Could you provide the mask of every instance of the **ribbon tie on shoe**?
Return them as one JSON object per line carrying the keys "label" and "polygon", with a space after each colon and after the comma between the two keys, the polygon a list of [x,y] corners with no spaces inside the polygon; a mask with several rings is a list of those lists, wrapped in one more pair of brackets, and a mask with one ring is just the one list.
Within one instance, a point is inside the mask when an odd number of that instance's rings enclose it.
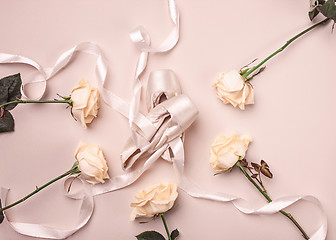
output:
{"label": "ribbon tie on shoe", "polygon": [[[139,77],[146,67],[149,53],[167,52],[174,48],[179,39],[179,12],[174,0],[167,0],[169,9],[169,14],[174,26],[172,30],[159,46],[154,48],[150,46],[150,36],[143,27],[137,28],[129,34],[131,39],[141,52],[138,62],[135,77],[134,96],[130,105],[125,101],[104,87],[108,68],[99,46],[90,42],[84,42],[77,45],[61,54],[53,67],[49,68],[43,67],[35,61],[26,57],[13,54],[0,53],[0,64],[17,63],[22,63],[34,67],[37,71],[30,75],[23,84],[21,88],[22,95],[27,99],[38,100],[42,98],[47,88],[46,82],[67,66],[73,59],[76,52],[82,52],[97,56],[96,73],[98,86],[104,101],[110,107],[129,119],[130,126],[137,126],[145,136],[152,135],[156,128],[151,123],[145,116],[138,112],[138,104],[140,103],[141,85]],[[82,201],[78,222],[72,229],[66,230],[45,226],[41,224],[34,224],[14,222],[9,222],[5,214],[5,219],[16,232],[28,236],[53,239],[64,239],[71,235],[83,227],[89,220],[93,212],[94,205],[93,196],[125,187],[134,182],[155,161],[159,158],[168,147],[168,144],[164,144],[161,148],[151,155],[142,168],[113,178],[105,183],[93,186],[88,185],[83,182],[85,188],[81,194],[73,196],[66,193],[65,195],[71,198],[78,199]],[[36,96],[31,98],[25,93],[24,88],[27,84],[39,83],[40,81],[43,85],[42,91]],[[8,188],[1,188],[0,196],[3,204],[5,204],[8,191]],[[132,135],[132,139],[137,139],[137,135]],[[144,140],[140,136],[139,140]],[[170,136],[167,132],[167,136]]]}
{"label": "ribbon tie on shoe", "polygon": [[[159,158],[169,155],[166,159],[172,161],[175,152],[170,148],[173,142],[177,140],[181,143],[181,147],[183,147],[182,136],[184,132],[195,120],[198,115],[198,110],[189,97],[181,93],[180,87],[174,73],[170,70],[160,70],[151,73],[148,85],[148,93],[147,97],[150,110],[146,117],[156,129],[151,135],[146,136],[142,136],[143,140],[138,147],[131,137],[128,140],[125,149],[121,154],[122,169],[127,170],[123,175],[113,177],[102,184],[92,186],[92,194],[97,195],[117,190],[127,186],[131,184],[135,181]],[[138,160],[146,157],[144,164],[136,168],[132,168],[133,164]],[[141,136],[141,129],[131,129],[137,131],[137,135]]]}
{"label": "ribbon tie on shoe", "polygon": [[[130,138],[127,142],[125,149],[121,154],[122,168],[126,170],[132,167],[135,162],[142,157],[145,157],[151,155],[166,144],[177,138],[180,138],[185,130],[192,124],[198,115],[198,111],[187,95],[181,93],[180,85],[176,78],[174,73],[170,70],[160,70],[151,73],[148,83],[147,92],[147,105],[150,110],[146,118],[155,126],[156,130],[151,136],[144,140],[145,144],[137,146]],[[161,156],[166,160],[171,161],[170,151],[167,148]]]}

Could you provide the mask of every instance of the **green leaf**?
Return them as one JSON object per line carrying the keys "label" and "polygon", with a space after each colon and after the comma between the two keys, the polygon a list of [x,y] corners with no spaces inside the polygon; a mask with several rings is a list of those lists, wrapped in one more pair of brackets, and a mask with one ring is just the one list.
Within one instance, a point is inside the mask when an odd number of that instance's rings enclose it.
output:
{"label": "green leaf", "polygon": [[[21,91],[20,91],[22,83],[20,73],[13,75],[5,77],[1,79],[0,80],[0,104],[16,100],[21,98]],[[5,110],[11,110],[16,107],[17,104],[11,104],[6,106],[5,105]]]}
{"label": "green leaf", "polygon": [[[3,221],[4,219],[4,215],[2,210],[0,213],[0,225]],[[0,208],[2,208],[1,199],[0,200]]]}
{"label": "green leaf", "polygon": [[319,12],[315,7],[315,9],[309,12],[309,17],[311,21],[319,14]]}
{"label": "green leaf", "polygon": [[243,75],[251,69],[249,68],[242,69],[244,68],[240,69],[239,74],[242,75]]}
{"label": "green leaf", "polygon": [[176,229],[174,230],[173,230],[171,234],[171,238],[172,240],[176,239],[179,235],[179,231]]}
{"label": "green leaf", "polygon": [[321,13],[326,17],[334,20],[335,22],[336,20],[336,11],[335,0],[327,0],[322,6],[318,8]]}
{"label": "green leaf", "polygon": [[165,238],[159,233],[155,231],[146,231],[136,236],[137,239],[140,240],[165,240]]}
{"label": "green leaf", "polygon": [[10,112],[6,110],[3,117],[0,118],[0,133],[3,132],[7,132],[14,131],[14,120]]}

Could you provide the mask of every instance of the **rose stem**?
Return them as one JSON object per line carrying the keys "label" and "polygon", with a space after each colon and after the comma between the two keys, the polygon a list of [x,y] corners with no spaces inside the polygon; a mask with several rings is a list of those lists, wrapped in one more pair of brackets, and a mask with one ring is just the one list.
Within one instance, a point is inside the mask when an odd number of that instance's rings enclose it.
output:
{"label": "rose stem", "polygon": [[75,162],[71,169],[65,173],[61,175],[50,181],[42,186],[38,188],[36,188],[36,190],[19,200],[18,201],[7,206],[2,208],[0,208],[0,212],[4,212],[3,211],[8,209],[26,200],[46,187],[55,182],[69,175],[73,174],[80,173],[80,171],[78,167],[78,162]]}
{"label": "rose stem", "polygon": [[25,103],[66,103],[71,104],[72,102],[72,100],[70,99],[68,100],[55,100],[43,101],[27,100],[16,100],[2,104],[1,103],[0,107],[4,107],[4,106],[12,104]]}
{"label": "rose stem", "polygon": [[[263,191],[259,186],[250,176],[245,170],[242,166],[239,160],[236,164],[236,165],[248,179],[259,191],[265,197],[269,203],[273,201],[272,200],[268,195],[268,194]],[[279,212],[281,213],[291,220],[294,224],[300,231],[301,232],[304,239],[308,240],[309,238],[308,236],[300,225],[294,218],[291,214],[284,211],[285,210],[280,210]]]}
{"label": "rose stem", "polygon": [[286,42],[286,44],[284,45],[276,51],[266,58],[261,62],[257,65],[248,71],[244,74],[242,76],[245,80],[246,78],[246,77],[256,70],[262,65],[270,59],[276,55],[281,52],[291,43],[295,40],[309,31],[322,24],[330,20],[331,19],[327,18],[322,21],[306,29],[295,36]]}
{"label": "rose stem", "polygon": [[160,215],[164,225],[166,231],[168,236],[169,240],[171,240],[171,237],[169,232],[168,227],[166,223],[165,218],[163,213],[160,214]]}

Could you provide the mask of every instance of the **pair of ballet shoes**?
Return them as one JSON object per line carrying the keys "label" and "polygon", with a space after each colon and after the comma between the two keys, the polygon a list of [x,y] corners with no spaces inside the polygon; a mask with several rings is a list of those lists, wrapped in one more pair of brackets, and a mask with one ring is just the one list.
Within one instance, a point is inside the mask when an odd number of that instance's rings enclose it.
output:
{"label": "pair of ballet shoes", "polygon": [[[149,77],[147,87],[147,94],[146,99],[148,111],[149,111],[146,117],[157,130],[151,135],[147,137],[145,146],[136,146],[132,138],[128,139],[124,150],[121,154],[122,169],[127,170],[132,167],[135,162],[139,159],[149,156],[166,144],[178,137],[183,138],[183,133],[195,120],[198,114],[198,110],[187,95],[181,93],[180,84],[172,70],[159,70],[151,72]],[[172,161],[172,151],[168,149],[162,154],[162,158],[168,161]]]}

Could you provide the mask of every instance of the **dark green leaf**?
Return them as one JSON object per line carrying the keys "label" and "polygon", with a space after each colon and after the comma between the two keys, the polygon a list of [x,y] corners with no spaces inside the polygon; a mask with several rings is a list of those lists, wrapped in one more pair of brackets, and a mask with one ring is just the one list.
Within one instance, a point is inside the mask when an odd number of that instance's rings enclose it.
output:
{"label": "dark green leaf", "polygon": [[165,238],[159,233],[155,231],[146,231],[136,236],[137,239],[140,240],[165,240]]}
{"label": "dark green leaf", "polygon": [[179,231],[176,229],[174,230],[173,230],[171,234],[171,238],[172,240],[176,239],[179,235]]}
{"label": "dark green leaf", "polygon": [[[4,219],[4,215],[2,210],[0,213],[0,225],[3,221]],[[0,208],[2,208],[1,199],[0,200]]]}
{"label": "dark green leaf", "polygon": [[335,22],[336,20],[336,11],[335,0],[327,0],[322,6],[318,8],[321,13],[326,17],[334,20]]}
{"label": "dark green leaf", "polygon": [[4,107],[0,107],[0,118],[3,118],[5,116],[6,110],[5,112]]}
{"label": "dark green leaf", "polygon": [[6,103],[8,100],[8,87],[4,86],[2,86],[2,82],[3,83],[0,79],[0,105]]}
{"label": "dark green leaf", "polygon": [[311,21],[319,14],[319,12],[315,7],[315,9],[309,12],[309,17]]}
{"label": "dark green leaf", "polygon": [[[19,73],[14,75],[6,77],[11,84],[9,87],[8,92],[8,101],[13,101],[21,98],[21,88],[22,82],[20,74]],[[14,108],[16,105],[17,104],[12,104],[5,108],[6,110],[10,110]]]}
{"label": "dark green leaf", "polygon": [[[21,98],[21,91],[20,91],[22,83],[20,73],[13,75],[5,77],[1,79],[0,80],[0,104],[16,100],[17,99]],[[18,104],[12,104],[5,106],[5,110],[10,110],[14,108]]]}
{"label": "dark green leaf", "polygon": [[6,110],[3,117],[1,118],[0,119],[0,133],[3,132],[7,132],[14,131],[14,120],[10,112]]}

